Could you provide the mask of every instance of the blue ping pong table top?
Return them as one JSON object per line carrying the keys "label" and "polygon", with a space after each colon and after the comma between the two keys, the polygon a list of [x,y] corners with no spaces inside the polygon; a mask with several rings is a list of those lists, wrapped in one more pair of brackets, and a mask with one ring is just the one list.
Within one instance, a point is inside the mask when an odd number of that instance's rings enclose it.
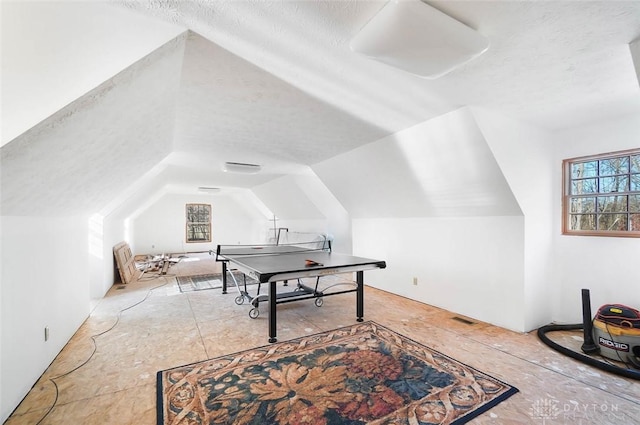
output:
{"label": "blue ping pong table top", "polygon": [[[250,247],[227,248],[219,251],[219,256],[235,264],[241,271],[248,272],[259,281],[264,283],[279,275],[287,275],[287,278],[293,278],[297,275],[301,276],[313,276],[387,267],[384,261],[330,252],[321,249],[315,250],[282,245],[284,246]],[[307,260],[315,261],[317,265],[308,265]]]}

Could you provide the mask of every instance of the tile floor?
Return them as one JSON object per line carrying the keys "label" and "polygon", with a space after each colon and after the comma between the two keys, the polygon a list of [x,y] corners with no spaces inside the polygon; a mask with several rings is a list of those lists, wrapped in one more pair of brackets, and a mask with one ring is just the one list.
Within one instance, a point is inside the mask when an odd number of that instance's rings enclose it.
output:
{"label": "tile floor", "polygon": [[[218,289],[180,293],[174,276],[219,272],[219,268],[209,255],[196,255],[171,267],[167,276],[147,274],[138,282],[114,286],[100,303],[7,421],[6,425],[29,424],[83,424],[156,425],[156,371],[267,344],[267,315],[265,310],[256,320],[248,317],[248,305],[235,305],[235,286],[225,296]],[[540,342],[534,332],[525,334],[513,332],[482,323],[467,324],[455,319],[452,313],[368,287],[365,291],[365,320],[373,320],[517,387],[520,392],[472,421],[473,424],[640,424],[640,385],[638,381],[623,378],[600,371],[555,352]],[[355,298],[353,293],[326,298],[323,307],[317,308],[311,300],[278,306],[278,337],[280,341],[355,323]],[[580,332],[558,334],[558,338],[575,345],[580,336]]]}

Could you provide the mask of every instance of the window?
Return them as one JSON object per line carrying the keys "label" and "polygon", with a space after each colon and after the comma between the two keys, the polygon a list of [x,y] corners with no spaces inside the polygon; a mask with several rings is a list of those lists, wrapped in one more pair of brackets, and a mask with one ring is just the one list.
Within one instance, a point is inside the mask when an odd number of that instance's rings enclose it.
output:
{"label": "window", "polygon": [[563,161],[564,185],[563,208],[563,234],[570,234],[600,236],[640,237],[640,149],[573,159]]}
{"label": "window", "polygon": [[186,242],[211,242],[211,205],[205,204],[186,204]]}

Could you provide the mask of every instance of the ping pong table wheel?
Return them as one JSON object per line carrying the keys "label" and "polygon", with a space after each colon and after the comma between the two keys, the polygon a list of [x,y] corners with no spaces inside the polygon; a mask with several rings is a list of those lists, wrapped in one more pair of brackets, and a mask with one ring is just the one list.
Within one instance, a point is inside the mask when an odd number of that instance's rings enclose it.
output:
{"label": "ping pong table wheel", "polygon": [[249,312],[249,317],[253,319],[256,319],[259,315],[259,310],[256,308],[252,308]]}
{"label": "ping pong table wheel", "polygon": [[244,302],[244,296],[240,295],[236,297],[235,300],[234,300],[237,305],[242,305]]}
{"label": "ping pong table wheel", "polygon": [[321,307],[323,304],[323,298],[321,297],[317,298],[316,298],[314,302],[317,307]]}

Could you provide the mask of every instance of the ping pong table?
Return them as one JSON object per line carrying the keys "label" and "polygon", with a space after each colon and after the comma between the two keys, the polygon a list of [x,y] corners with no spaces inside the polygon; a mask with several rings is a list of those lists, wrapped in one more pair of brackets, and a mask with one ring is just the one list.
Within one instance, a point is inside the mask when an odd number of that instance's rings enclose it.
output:
{"label": "ping pong table", "polygon": [[[257,309],[260,302],[268,302],[269,343],[276,342],[277,304],[285,303],[315,298],[316,306],[321,306],[323,297],[356,292],[356,321],[363,322],[364,308],[364,271],[385,268],[387,262],[331,252],[331,246],[329,240],[318,244],[318,242],[287,245],[217,245],[216,261],[222,262],[223,293],[227,293],[227,270],[231,267],[256,280],[258,284],[269,283],[268,295],[258,295],[251,297],[246,290],[240,294],[236,301],[242,296],[250,300],[254,308],[249,313],[253,319],[258,316]],[[318,282],[321,277],[356,272],[356,281],[350,289],[327,292],[318,290]],[[277,281],[286,283],[290,281],[298,281],[296,288],[288,292],[277,292]],[[309,287],[300,281],[305,278],[316,278],[316,288]]]}

